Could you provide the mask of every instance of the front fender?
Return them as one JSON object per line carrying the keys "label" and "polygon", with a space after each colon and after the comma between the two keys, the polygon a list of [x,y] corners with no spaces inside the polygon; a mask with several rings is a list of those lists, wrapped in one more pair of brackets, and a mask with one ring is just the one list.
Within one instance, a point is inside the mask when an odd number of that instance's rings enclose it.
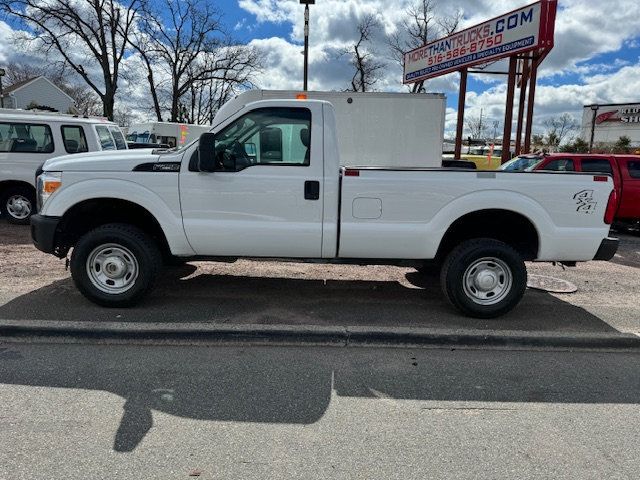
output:
{"label": "front fender", "polygon": [[[45,204],[40,214],[44,216],[62,217],[72,207],[84,201],[105,198],[110,198],[132,202],[144,208],[153,215],[158,222],[164,233],[171,252],[175,255],[196,255],[187,240],[182,223],[181,213],[178,195],[177,180],[176,176],[176,185],[164,185],[161,189],[162,196],[140,183],[122,179],[97,179],[83,180],[66,185],[63,177],[63,187],[54,193]],[[166,202],[163,196],[168,199]]]}

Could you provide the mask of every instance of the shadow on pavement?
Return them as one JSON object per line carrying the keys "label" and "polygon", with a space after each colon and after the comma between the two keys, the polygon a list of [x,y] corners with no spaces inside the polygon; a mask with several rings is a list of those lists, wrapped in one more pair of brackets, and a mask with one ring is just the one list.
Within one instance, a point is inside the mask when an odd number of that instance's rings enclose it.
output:
{"label": "shadow on pavement", "polygon": [[140,322],[204,322],[220,324],[243,324],[406,327],[455,328],[563,332],[608,332],[617,331],[604,321],[582,309],[542,292],[528,290],[521,305],[507,316],[493,320],[470,319],[458,314],[444,299],[436,279],[422,276],[416,272],[407,273],[406,282],[384,281],[322,280],[201,274],[193,275],[195,267],[188,264],[179,268],[168,270],[153,292],[138,307],[127,309],[105,309],[92,304],[77,291],[70,279],[61,280],[16,298],[0,307],[0,318],[18,320],[103,321]]}
{"label": "shadow on pavement", "polygon": [[640,268],[640,233],[633,235],[627,233],[627,234],[618,235],[621,241],[621,245],[615,256],[611,261],[612,263],[635,268]]}
{"label": "shadow on pavement", "polygon": [[[609,404],[637,404],[640,400],[640,383],[628,381],[640,368],[640,356],[632,354],[562,353],[562,357],[548,352],[451,351],[439,350],[300,348],[258,348],[128,347],[89,345],[42,345],[37,348],[15,345],[7,349],[0,348],[0,383],[112,392],[125,399],[124,410],[113,444],[114,451],[127,452],[134,450],[152,427],[154,410],[185,418],[222,421],[300,424],[310,424],[322,419],[334,396],[385,399],[478,402],[517,402]],[[415,415],[431,415],[430,410],[465,409],[454,404],[429,404],[416,411]],[[474,410],[491,409],[491,405],[479,404]],[[500,409],[509,410],[509,405],[500,405]]]}

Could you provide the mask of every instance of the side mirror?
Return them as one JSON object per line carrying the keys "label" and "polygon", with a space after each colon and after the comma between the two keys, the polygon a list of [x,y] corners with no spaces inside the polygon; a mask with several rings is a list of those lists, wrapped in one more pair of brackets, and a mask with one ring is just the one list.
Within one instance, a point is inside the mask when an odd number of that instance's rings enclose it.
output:
{"label": "side mirror", "polygon": [[212,172],[216,170],[215,134],[210,132],[204,133],[200,136],[198,151],[199,151],[198,170],[202,172]]}

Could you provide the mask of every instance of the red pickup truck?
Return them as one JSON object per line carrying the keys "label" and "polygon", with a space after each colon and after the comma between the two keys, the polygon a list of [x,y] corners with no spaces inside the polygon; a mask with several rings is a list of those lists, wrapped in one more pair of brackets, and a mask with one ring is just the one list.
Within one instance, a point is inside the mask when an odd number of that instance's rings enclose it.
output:
{"label": "red pickup truck", "polygon": [[559,171],[599,173],[610,174],[613,178],[618,201],[618,207],[615,218],[616,223],[629,225],[640,226],[640,156],[628,155],[571,154],[559,153],[545,156],[532,170],[537,171]]}

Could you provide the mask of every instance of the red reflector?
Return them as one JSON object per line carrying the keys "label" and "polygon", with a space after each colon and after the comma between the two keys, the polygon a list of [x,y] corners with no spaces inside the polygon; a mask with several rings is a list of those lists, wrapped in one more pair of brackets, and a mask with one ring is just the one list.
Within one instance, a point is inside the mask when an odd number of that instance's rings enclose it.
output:
{"label": "red reflector", "polygon": [[350,169],[346,169],[344,175],[347,176],[359,176],[360,172],[358,170]]}
{"label": "red reflector", "polygon": [[604,176],[594,176],[594,181],[599,182],[608,182],[608,178],[610,177]]}
{"label": "red reflector", "polygon": [[618,205],[617,193],[614,189],[610,195],[605,214],[604,218],[604,222],[609,225],[612,224],[616,214]]}

